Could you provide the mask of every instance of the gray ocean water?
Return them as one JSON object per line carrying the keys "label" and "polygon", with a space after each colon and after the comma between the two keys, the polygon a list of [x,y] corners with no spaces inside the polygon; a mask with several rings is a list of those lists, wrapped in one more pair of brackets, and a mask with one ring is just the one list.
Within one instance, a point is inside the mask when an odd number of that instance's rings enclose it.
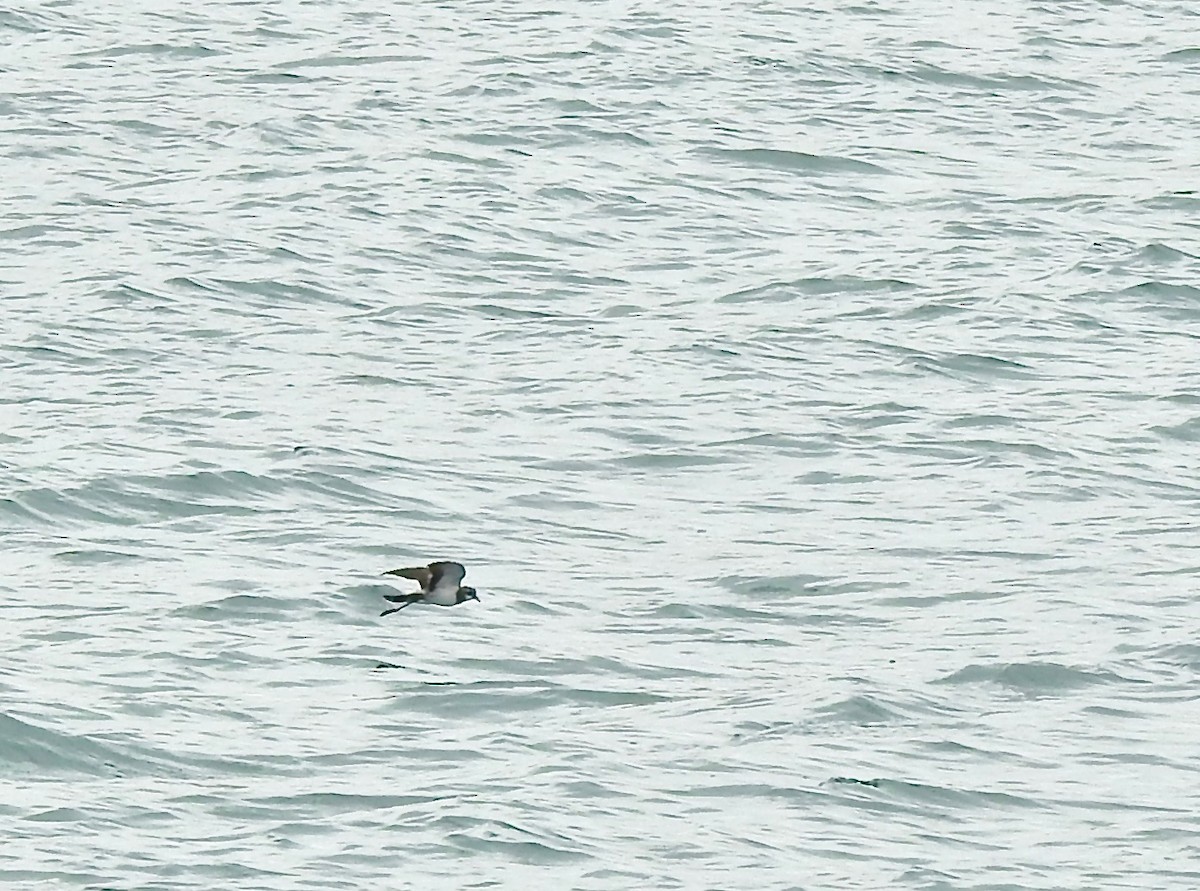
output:
{"label": "gray ocean water", "polygon": [[[1043,889],[1200,888],[1200,551],[1200,153],[1200,13],[1187,2],[682,4],[533,2],[84,4],[68,0],[0,9],[0,886],[14,889]],[[459,558],[482,601],[380,617],[388,568]]]}

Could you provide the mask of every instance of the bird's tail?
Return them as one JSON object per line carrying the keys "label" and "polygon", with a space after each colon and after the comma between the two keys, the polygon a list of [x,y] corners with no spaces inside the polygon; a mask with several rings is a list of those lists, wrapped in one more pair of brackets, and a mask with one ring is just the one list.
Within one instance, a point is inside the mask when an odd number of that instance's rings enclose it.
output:
{"label": "bird's tail", "polygon": [[408,604],[419,600],[423,597],[421,593],[410,593],[408,594],[387,594],[383,595],[384,599],[391,602]]}

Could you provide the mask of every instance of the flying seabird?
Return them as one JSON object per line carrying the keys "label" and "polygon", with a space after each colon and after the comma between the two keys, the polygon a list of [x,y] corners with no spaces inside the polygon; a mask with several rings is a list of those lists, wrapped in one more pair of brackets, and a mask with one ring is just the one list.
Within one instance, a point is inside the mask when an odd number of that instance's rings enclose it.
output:
{"label": "flying seabird", "polygon": [[443,606],[452,606],[470,600],[479,600],[474,588],[460,585],[467,571],[460,563],[449,561],[438,561],[423,567],[404,568],[388,571],[384,575],[394,575],[418,581],[421,587],[421,592],[408,594],[384,595],[385,599],[402,605],[382,611],[381,616],[385,616],[400,610],[413,603],[423,602]]}

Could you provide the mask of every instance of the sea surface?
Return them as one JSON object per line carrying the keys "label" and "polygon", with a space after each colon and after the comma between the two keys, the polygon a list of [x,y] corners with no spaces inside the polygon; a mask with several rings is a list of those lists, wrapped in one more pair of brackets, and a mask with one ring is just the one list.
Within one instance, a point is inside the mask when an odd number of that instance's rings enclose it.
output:
{"label": "sea surface", "polygon": [[[361,891],[365,889],[1196,889],[1200,874],[1200,8],[1187,2],[564,2],[57,2],[0,9],[0,887],[22,891]],[[380,616],[384,594],[411,588],[383,571],[438,559],[462,560],[481,602]]]}

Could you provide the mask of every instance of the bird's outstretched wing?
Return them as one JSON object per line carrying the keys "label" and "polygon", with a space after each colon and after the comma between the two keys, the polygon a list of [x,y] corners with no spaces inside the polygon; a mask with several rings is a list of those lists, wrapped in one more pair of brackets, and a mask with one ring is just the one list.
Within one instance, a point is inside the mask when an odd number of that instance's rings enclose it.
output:
{"label": "bird's outstretched wing", "polygon": [[415,580],[420,584],[423,590],[429,590],[432,585],[432,576],[431,569],[427,567],[411,567],[392,570],[384,573],[386,575],[393,575]]}
{"label": "bird's outstretched wing", "polygon": [[432,574],[431,589],[443,586],[452,587],[456,590],[465,576],[466,570],[460,563],[449,561],[440,561],[429,564],[428,571]]}

